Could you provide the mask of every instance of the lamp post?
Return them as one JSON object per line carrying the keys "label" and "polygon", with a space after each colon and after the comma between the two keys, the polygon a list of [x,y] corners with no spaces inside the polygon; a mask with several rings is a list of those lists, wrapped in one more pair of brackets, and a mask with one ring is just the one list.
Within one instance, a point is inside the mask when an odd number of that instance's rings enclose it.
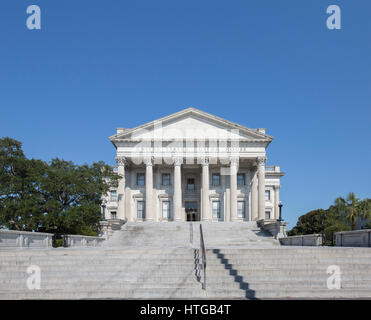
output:
{"label": "lamp post", "polygon": [[278,207],[279,205],[279,217],[278,221],[280,221],[281,223],[282,219],[282,207],[283,205],[281,201],[280,200]]}
{"label": "lamp post", "polygon": [[106,205],[104,204],[102,204],[102,220],[105,221],[106,220],[105,215],[105,211]]}

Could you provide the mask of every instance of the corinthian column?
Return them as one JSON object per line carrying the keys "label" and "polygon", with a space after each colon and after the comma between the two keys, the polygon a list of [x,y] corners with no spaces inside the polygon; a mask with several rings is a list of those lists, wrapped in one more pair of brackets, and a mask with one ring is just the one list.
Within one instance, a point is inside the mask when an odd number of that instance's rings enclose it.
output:
{"label": "corinthian column", "polygon": [[147,158],[149,159],[145,159],[146,169],[146,179],[145,183],[146,187],[145,196],[145,206],[146,220],[149,221],[153,221],[154,219],[154,210],[152,201],[153,197],[153,167],[152,158]]}
{"label": "corinthian column", "polygon": [[265,167],[266,157],[257,157],[258,171],[258,220],[265,219]]}
{"label": "corinthian column", "polygon": [[279,185],[274,187],[275,197],[274,195],[275,205],[274,209],[275,215],[275,219],[278,220],[279,218],[279,193],[280,187]]}
{"label": "corinthian column", "polygon": [[237,214],[237,175],[239,160],[237,157],[232,157],[230,161],[230,207],[231,221],[235,221],[238,219]]}
{"label": "corinthian column", "polygon": [[254,221],[258,220],[258,188],[257,175],[257,171],[255,168],[251,170],[252,181],[251,182],[251,220]]}
{"label": "corinthian column", "polygon": [[124,194],[126,182],[125,179],[125,166],[127,162],[125,157],[119,156],[118,155],[115,159],[118,166],[118,174],[120,177],[119,182],[118,180],[117,196],[118,210],[117,215],[118,219],[125,219],[125,207]]}
{"label": "corinthian column", "polygon": [[201,211],[203,221],[211,221],[211,215],[209,203],[209,159],[207,158],[203,158],[201,159],[202,163],[202,213]]}
{"label": "corinthian column", "polygon": [[185,218],[182,214],[182,201],[181,180],[181,170],[182,158],[174,158],[174,191],[173,195],[174,215],[174,220],[179,221],[183,221],[186,219]]}

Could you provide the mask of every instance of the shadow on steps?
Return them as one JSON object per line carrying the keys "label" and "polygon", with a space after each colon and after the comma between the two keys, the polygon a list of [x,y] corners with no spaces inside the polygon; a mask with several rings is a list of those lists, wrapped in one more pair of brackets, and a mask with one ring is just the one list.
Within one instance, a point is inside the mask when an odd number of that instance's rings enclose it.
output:
{"label": "shadow on steps", "polygon": [[235,282],[238,283],[241,290],[245,291],[245,297],[248,299],[256,300],[259,298],[256,298],[255,294],[255,290],[249,289],[249,284],[243,280],[243,277],[238,274],[238,270],[234,269],[232,264],[229,263],[228,259],[225,258],[224,254],[220,253],[220,249],[212,249],[213,252],[224,266],[225,269],[229,271],[229,274],[233,277]]}

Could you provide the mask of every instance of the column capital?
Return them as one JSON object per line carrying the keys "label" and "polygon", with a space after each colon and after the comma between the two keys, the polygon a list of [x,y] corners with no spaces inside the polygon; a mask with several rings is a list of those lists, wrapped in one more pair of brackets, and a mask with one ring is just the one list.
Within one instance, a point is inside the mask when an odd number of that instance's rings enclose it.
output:
{"label": "column capital", "polygon": [[153,166],[153,159],[154,161],[153,157],[147,157],[143,159],[146,166]]}
{"label": "column capital", "polygon": [[264,166],[266,162],[267,158],[268,157],[262,156],[260,156],[256,158],[257,160],[258,167],[259,166]]}
{"label": "column capital", "polygon": [[118,166],[123,166],[127,165],[128,161],[128,159],[126,157],[122,156],[117,156],[116,155],[115,160]]}
{"label": "column capital", "polygon": [[233,165],[239,165],[239,157],[230,157],[229,161],[230,159],[230,164]]}
{"label": "column capital", "polygon": [[281,186],[279,185],[275,185],[274,188],[275,190],[279,190]]}
{"label": "column capital", "polygon": [[201,160],[202,166],[208,166],[210,161],[209,157],[202,157]]}
{"label": "column capital", "polygon": [[175,157],[173,158],[174,162],[174,165],[179,166],[182,164],[183,164],[183,158],[181,157]]}

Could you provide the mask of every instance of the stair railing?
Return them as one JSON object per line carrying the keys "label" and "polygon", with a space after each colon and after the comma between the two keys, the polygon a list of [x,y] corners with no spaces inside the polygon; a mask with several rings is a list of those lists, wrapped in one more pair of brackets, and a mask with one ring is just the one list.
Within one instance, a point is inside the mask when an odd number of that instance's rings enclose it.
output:
{"label": "stair railing", "polygon": [[203,278],[202,289],[206,290],[206,256],[206,252],[203,235],[202,225],[200,223],[200,248],[202,255]]}

